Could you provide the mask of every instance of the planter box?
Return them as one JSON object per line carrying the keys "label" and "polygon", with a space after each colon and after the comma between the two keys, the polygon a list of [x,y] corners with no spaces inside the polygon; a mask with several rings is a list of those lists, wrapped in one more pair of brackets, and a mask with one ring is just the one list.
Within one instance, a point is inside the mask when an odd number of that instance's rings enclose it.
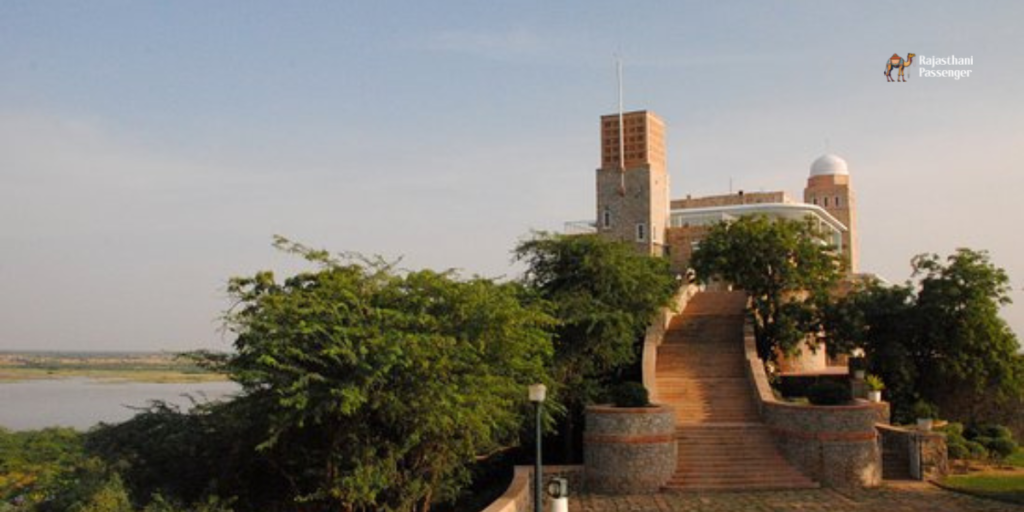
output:
{"label": "planter box", "polygon": [[677,450],[675,436],[675,415],[672,409],[666,406],[657,405],[644,408],[620,408],[608,406],[591,406],[586,409],[586,425],[584,435],[584,475],[588,492],[602,494],[632,494],[657,493],[675,473],[677,458]]}

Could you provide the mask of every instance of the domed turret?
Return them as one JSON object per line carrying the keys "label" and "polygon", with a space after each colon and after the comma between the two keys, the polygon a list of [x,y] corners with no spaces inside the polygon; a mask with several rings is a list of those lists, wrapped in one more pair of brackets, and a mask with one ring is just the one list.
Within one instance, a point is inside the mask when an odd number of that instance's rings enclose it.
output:
{"label": "domed turret", "polygon": [[848,168],[846,161],[839,157],[833,154],[825,154],[817,159],[812,163],[810,177],[832,175],[849,175]]}

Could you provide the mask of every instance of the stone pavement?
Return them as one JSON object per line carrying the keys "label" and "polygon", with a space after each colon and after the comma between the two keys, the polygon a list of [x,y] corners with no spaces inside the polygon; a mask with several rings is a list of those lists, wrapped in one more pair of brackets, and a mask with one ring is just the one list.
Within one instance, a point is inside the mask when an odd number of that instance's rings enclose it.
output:
{"label": "stone pavement", "polygon": [[587,495],[570,497],[570,512],[771,512],[868,511],[903,512],[1021,512],[1024,507],[965,495],[944,490],[926,483],[887,483],[882,489],[846,491],[826,489],[779,491],[711,492],[685,492],[640,496],[607,496]]}

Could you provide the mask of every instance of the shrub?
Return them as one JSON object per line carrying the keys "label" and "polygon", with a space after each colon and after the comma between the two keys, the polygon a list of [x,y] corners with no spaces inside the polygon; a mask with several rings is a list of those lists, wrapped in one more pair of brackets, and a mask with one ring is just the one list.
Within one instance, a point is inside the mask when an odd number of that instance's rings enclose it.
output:
{"label": "shrub", "polygon": [[885,389],[884,383],[880,377],[872,374],[873,375],[867,375],[865,379],[865,385],[869,391],[881,391]]}
{"label": "shrub", "polygon": [[983,459],[988,456],[988,452],[986,448],[981,444],[975,441],[967,441],[965,445],[969,452],[970,458],[975,459]]}
{"label": "shrub", "polygon": [[937,407],[923,400],[919,400],[913,405],[912,410],[916,418],[925,419],[934,419],[938,417],[938,411]]}
{"label": "shrub", "polygon": [[648,391],[641,383],[635,382],[626,382],[618,385],[611,390],[611,400],[614,405],[618,407],[646,407],[650,406]]}
{"label": "shrub", "polygon": [[983,436],[998,439],[1013,439],[1013,435],[1009,428],[1001,425],[986,425],[980,428],[980,434]]}
{"label": "shrub", "polygon": [[1017,451],[1017,443],[1011,439],[999,437],[1001,438],[989,438],[990,442],[984,445],[989,450],[989,455],[994,459],[1002,461]]}
{"label": "shrub", "polygon": [[940,431],[946,433],[948,438],[964,438],[964,428],[963,424],[955,422],[951,422],[938,429]]}
{"label": "shrub", "polygon": [[965,443],[949,443],[947,447],[948,458],[954,460],[962,460],[967,459],[970,454],[969,450]]}
{"label": "shrub", "polygon": [[822,380],[809,387],[807,391],[807,397],[810,402],[815,405],[839,405],[849,403],[852,399],[852,395],[848,386],[829,380]]}

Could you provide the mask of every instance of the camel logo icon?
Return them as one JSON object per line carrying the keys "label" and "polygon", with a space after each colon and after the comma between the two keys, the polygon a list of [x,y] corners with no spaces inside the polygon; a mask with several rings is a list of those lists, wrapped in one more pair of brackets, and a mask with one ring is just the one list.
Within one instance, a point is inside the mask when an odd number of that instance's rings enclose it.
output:
{"label": "camel logo icon", "polygon": [[[907,59],[905,60],[897,54],[894,53],[887,62],[886,69],[883,74],[885,74],[888,82],[899,81],[907,82],[904,73],[904,68],[908,67],[912,64],[915,53],[908,53]],[[898,69],[898,78],[894,81],[891,75],[893,69]]]}

